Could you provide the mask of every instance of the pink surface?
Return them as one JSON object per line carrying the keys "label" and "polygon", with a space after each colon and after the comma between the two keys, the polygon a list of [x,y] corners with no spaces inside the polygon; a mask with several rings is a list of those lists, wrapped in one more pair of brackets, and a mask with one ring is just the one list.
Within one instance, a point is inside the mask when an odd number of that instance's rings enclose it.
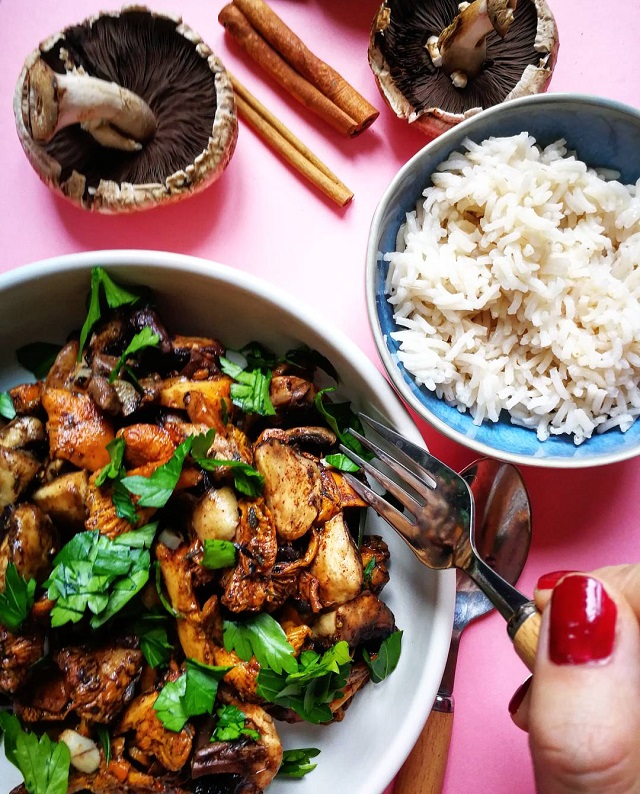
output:
{"label": "pink surface", "polygon": [[[377,202],[398,167],[426,143],[423,136],[394,117],[380,98],[366,59],[369,28],[378,0],[273,0],[272,6],[313,49],[342,73],[382,111],[377,123],[360,137],[346,141],[276,89],[225,36],[216,16],[224,0],[150,0],[149,7],[178,14],[203,37],[229,68],[331,167],[355,193],[355,202],[340,211],[278,159],[243,125],[234,158],[221,180],[203,194],[176,206],[125,217],[90,215],[53,196],[38,179],[23,154],[16,135],[12,107],[13,89],[24,58],[43,38],[97,10],[121,7],[111,0],[0,0],[0,271],[58,254],[96,249],[131,248],[166,250],[201,256],[265,277],[326,314],[327,322],[341,327],[374,361],[378,361],[366,316],[363,283],[365,250],[370,220]],[[527,673],[508,643],[503,622],[494,613],[469,628],[462,641],[455,691],[457,709],[445,786],[445,794],[526,794],[535,790],[525,736],[512,726],[506,707],[511,694]],[[637,496],[640,491],[640,467],[635,460],[597,470],[564,471],[522,470],[533,501],[534,533],[532,551],[519,585],[528,593],[541,573],[557,569],[583,569],[638,559]],[[553,4],[562,42],[551,90],[590,92],[640,106],[640,50],[636,45],[640,19],[640,3],[623,0],[613,3],[608,15],[597,0],[561,0]],[[456,468],[470,462],[474,455],[418,422],[430,449]]]}

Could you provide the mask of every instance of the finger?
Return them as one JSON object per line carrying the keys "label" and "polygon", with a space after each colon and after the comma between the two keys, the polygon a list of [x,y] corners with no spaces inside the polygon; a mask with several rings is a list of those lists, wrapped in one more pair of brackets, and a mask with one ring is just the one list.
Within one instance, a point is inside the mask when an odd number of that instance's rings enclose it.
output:
{"label": "finger", "polygon": [[530,698],[530,690],[533,676],[529,676],[515,691],[508,705],[510,715],[514,723],[523,730],[527,730]]}
{"label": "finger", "polygon": [[[597,569],[591,572],[597,577],[617,591],[628,601],[636,615],[640,620],[640,564],[608,566]],[[563,570],[545,574],[539,579],[534,592],[534,600],[541,612],[551,598],[551,589],[566,576],[577,571]]]}
{"label": "finger", "polygon": [[[597,791],[601,794],[633,790],[640,778],[640,756],[637,745],[640,726],[640,630],[636,614],[624,596],[594,577],[583,574],[570,574],[560,579],[543,614],[539,646],[532,683],[518,711],[518,719],[529,732],[538,792],[558,794]],[[615,570],[612,577],[629,582]]]}

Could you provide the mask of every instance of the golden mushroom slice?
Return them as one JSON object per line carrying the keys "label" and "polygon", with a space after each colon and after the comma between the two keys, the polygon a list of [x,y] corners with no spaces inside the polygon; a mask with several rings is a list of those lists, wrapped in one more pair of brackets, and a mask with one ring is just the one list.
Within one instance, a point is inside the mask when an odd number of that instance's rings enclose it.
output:
{"label": "golden mushroom slice", "polygon": [[162,15],[137,5],[114,12],[103,13],[67,28],[41,44],[25,61],[15,92],[14,111],[18,134],[28,159],[43,181],[53,190],[85,209],[109,213],[146,209],[186,197],[209,186],[222,174],[233,154],[237,138],[237,118],[232,85],[223,64],[197,34],[177,17]]}
{"label": "golden mushroom slice", "polygon": [[556,25],[546,0],[475,0],[471,3],[459,3],[455,0],[384,0],[373,22],[369,48],[369,62],[382,95],[395,114],[434,138],[464,119],[500,102],[545,91],[551,79],[559,45]]}

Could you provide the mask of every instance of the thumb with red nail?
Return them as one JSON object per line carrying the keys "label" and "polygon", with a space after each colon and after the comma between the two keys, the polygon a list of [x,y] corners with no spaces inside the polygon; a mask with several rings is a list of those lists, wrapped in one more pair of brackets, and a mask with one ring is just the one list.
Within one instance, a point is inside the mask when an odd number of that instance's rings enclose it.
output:
{"label": "thumb with red nail", "polygon": [[599,569],[592,573],[561,571],[541,577],[535,595],[537,605],[544,613],[533,676],[514,695],[509,706],[514,722],[528,732],[536,779],[539,794],[577,794],[582,791],[603,794],[640,794],[640,565],[626,565]]}

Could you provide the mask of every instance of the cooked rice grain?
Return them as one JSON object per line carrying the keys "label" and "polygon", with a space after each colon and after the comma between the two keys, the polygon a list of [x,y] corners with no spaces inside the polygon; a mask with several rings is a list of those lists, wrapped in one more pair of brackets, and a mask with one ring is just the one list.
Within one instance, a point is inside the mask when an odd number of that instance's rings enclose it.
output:
{"label": "cooked rice grain", "polygon": [[558,434],[572,434],[575,444],[615,426],[627,431],[640,412],[640,182],[625,187],[609,173],[595,171],[568,152],[563,139],[541,150],[532,136],[524,133],[508,138],[491,138],[478,145],[466,139],[463,152],[455,152],[436,170],[415,211],[408,214],[397,238],[397,251],[384,256],[389,263],[386,290],[399,330],[391,335],[400,344],[399,359],[419,383],[462,411],[469,410],[476,424],[498,420],[501,410],[507,410],[513,423],[534,429],[541,441]]}

